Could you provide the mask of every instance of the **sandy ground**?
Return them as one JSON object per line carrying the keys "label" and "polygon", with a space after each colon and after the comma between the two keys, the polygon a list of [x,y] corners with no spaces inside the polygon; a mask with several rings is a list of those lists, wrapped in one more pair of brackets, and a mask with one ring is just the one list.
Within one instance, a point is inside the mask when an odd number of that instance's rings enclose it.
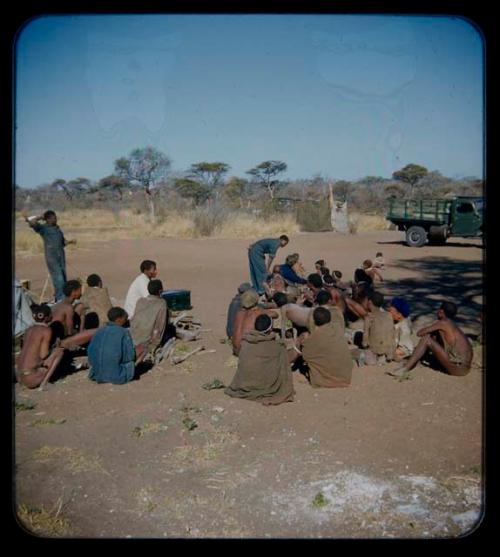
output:
{"label": "sandy ground", "polygon": [[[410,380],[400,382],[385,374],[387,367],[354,368],[352,386],[346,389],[318,389],[296,382],[296,401],[269,408],[254,402],[232,399],[219,390],[204,390],[201,385],[217,377],[227,385],[235,373],[235,361],[228,346],[219,342],[225,335],[226,308],[239,283],[248,280],[247,240],[186,240],[145,238],[96,244],[94,249],[67,251],[68,279],[98,273],[118,303],[122,302],[143,258],[156,260],[165,287],[191,289],[192,312],[208,330],[200,343],[217,352],[193,357],[179,366],[164,363],[125,386],[98,385],[88,380],[86,370],[56,380],[48,391],[40,392],[13,386],[17,403],[33,403],[33,409],[16,411],[15,429],[16,503],[29,510],[57,509],[61,525],[51,535],[87,537],[224,538],[319,538],[454,537],[472,531],[481,517],[482,425],[482,399],[483,377],[481,347],[475,343],[475,363],[468,376],[455,378],[418,365]],[[340,269],[348,280],[360,262],[382,250],[388,264],[380,290],[388,296],[405,293],[411,303],[416,327],[434,318],[440,299],[450,299],[460,304],[460,322],[473,339],[479,332],[482,297],[482,249],[478,240],[456,239],[441,247],[408,248],[399,232],[384,231],[345,236],[328,233],[298,234],[277,258],[278,263],[289,253],[298,252],[306,268],[312,270],[315,259],[324,258],[331,269]],[[33,292],[40,292],[47,273],[42,255],[16,259],[16,277],[31,279]],[[187,416],[198,425],[190,432],[183,423]],[[66,237],[78,237],[66,229]]]}

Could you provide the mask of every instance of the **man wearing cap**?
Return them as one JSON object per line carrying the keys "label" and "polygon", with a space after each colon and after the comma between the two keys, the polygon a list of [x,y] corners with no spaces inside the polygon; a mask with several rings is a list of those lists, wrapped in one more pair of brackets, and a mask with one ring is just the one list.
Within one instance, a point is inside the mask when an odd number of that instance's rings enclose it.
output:
{"label": "man wearing cap", "polygon": [[241,295],[246,291],[250,289],[251,287],[250,283],[246,282],[241,284],[238,288],[238,291],[231,301],[227,313],[226,334],[229,339],[232,339],[234,328],[234,321],[237,313],[241,308]]}
{"label": "man wearing cap", "polygon": [[[260,240],[249,246],[248,251],[250,275],[252,286],[260,296],[265,293],[264,284],[270,271],[272,262],[276,255],[277,250],[281,247],[285,247],[289,242],[289,238],[285,235],[282,235],[278,238],[268,238]],[[266,265],[266,254],[268,258]]]}
{"label": "man wearing cap", "polygon": [[411,322],[409,318],[410,312],[410,308],[408,303],[404,298],[398,297],[394,297],[391,301],[388,310],[395,324],[396,345],[395,354],[395,360],[399,361],[410,356],[415,348],[412,338]]}
{"label": "man wearing cap", "polygon": [[258,316],[262,314],[269,315],[273,319],[277,318],[279,315],[277,311],[262,308],[258,306],[259,294],[252,288],[241,293],[241,303],[242,309],[239,310],[235,317],[233,324],[233,334],[232,338],[233,354],[237,356],[239,353],[242,338],[245,333],[254,329],[255,321]]}

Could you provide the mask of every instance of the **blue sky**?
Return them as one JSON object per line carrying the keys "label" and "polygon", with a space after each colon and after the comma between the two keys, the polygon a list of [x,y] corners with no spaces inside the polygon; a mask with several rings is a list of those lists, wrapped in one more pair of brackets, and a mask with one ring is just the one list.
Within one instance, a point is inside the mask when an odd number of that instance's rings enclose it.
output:
{"label": "blue sky", "polygon": [[418,163],[452,177],[483,176],[483,49],[481,34],[466,20],[448,17],[305,15],[163,15],[53,16],[31,20],[19,34],[16,53],[16,183],[28,188],[60,178],[69,179],[83,176],[96,180],[113,172],[113,161],[137,147],[152,145],[171,157],[173,171],[180,172],[199,161],[221,161],[231,165],[230,175],[244,176],[245,171],[265,160],[282,160],[288,164],[287,178],[308,178],[318,174],[336,179],[356,179],[368,175],[387,176],[408,163]]}

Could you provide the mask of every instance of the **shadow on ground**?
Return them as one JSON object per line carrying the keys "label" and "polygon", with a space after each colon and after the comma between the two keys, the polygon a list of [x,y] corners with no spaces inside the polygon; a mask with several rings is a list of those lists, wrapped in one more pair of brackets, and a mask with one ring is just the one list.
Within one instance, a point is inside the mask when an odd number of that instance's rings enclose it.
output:
{"label": "shadow on ground", "polygon": [[480,331],[481,327],[480,316],[483,306],[483,263],[479,261],[459,261],[447,257],[429,256],[422,258],[394,260],[393,265],[401,269],[419,273],[419,277],[405,278],[397,280],[388,280],[383,283],[392,296],[401,296],[406,298],[410,305],[412,321],[424,315],[434,318],[441,302],[447,300],[454,302],[458,308],[457,322],[465,327]]}
{"label": "shadow on ground", "polygon": [[[469,248],[473,247],[483,249],[486,247],[480,243],[469,243],[453,241],[447,241],[445,246],[454,247],[465,247]],[[408,247],[408,249],[416,250],[420,249],[408,246],[407,246],[406,242],[403,238],[403,240],[379,241],[375,243],[382,245],[396,245]],[[440,247],[438,246],[434,246],[430,244],[426,244],[427,246],[434,247]]]}

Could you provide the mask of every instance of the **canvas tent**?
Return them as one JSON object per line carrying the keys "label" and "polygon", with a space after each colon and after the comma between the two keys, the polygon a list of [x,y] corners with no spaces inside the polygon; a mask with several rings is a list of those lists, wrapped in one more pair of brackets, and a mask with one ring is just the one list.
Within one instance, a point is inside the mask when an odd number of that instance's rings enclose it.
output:
{"label": "canvas tent", "polygon": [[20,281],[15,278],[14,285],[14,315],[15,319],[14,336],[16,338],[23,334],[27,328],[34,324],[30,307],[35,302],[31,297],[27,290],[22,287]]}

